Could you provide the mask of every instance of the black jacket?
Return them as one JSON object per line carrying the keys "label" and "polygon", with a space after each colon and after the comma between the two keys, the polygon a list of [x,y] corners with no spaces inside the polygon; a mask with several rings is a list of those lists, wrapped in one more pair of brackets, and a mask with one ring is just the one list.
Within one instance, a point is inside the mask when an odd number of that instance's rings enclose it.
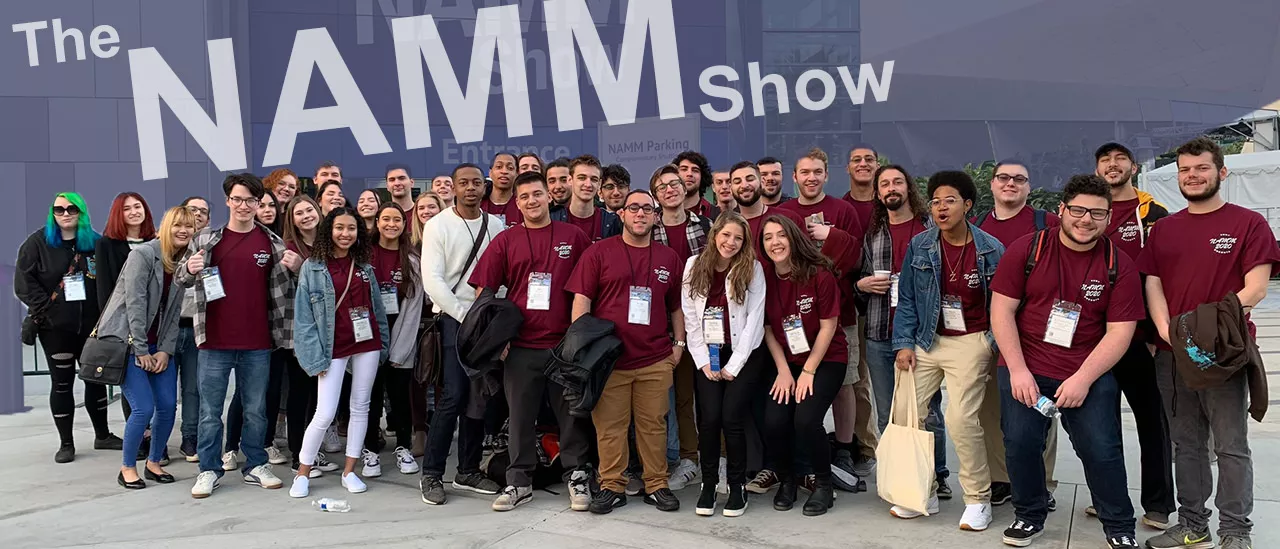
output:
{"label": "black jacket", "polygon": [[523,314],[515,304],[505,299],[498,299],[491,289],[486,289],[477,298],[465,317],[459,328],[456,348],[464,371],[471,380],[471,396],[468,400],[466,416],[475,419],[483,419],[486,404],[490,397],[502,393],[502,353],[510,342],[516,338],[524,321]]}
{"label": "black jacket", "polygon": [[109,238],[104,236],[97,241],[95,257],[97,262],[97,303],[100,310],[105,310],[107,302],[110,298],[120,274],[131,250],[128,241]]}
{"label": "black jacket", "polygon": [[[14,278],[14,295],[27,306],[30,314],[40,322],[41,329],[55,329],[80,334],[88,334],[96,323],[99,313],[94,252],[82,252],[75,272],[84,273],[86,300],[78,302],[65,302],[65,293],[59,289],[63,278],[67,274],[76,253],[73,247],[74,242],[64,242],[62,247],[54,248],[48,245],[44,236],[44,230],[40,229],[29,236],[19,248]],[[56,301],[50,302],[50,296],[57,291]]]}
{"label": "black jacket", "polygon": [[564,399],[569,403],[571,416],[588,418],[602,394],[606,383],[614,367],[615,362],[622,352],[622,341],[614,335],[615,324],[588,314],[580,317],[569,327],[564,337],[554,350],[545,370],[546,378],[564,387]]}
{"label": "black jacket", "polygon": [[[590,241],[594,243],[600,240],[614,236],[620,235],[622,231],[621,221],[618,215],[608,211],[603,208],[597,207],[602,216],[601,225],[601,234],[597,235],[587,235]],[[552,221],[568,222],[568,207],[550,210],[550,217]]]}

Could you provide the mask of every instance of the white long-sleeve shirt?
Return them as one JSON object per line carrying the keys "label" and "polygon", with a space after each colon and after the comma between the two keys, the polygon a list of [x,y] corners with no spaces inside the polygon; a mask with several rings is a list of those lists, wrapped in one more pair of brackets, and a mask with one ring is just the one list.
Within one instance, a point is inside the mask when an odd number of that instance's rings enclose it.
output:
{"label": "white long-sleeve shirt", "polygon": [[442,312],[461,322],[475,300],[475,289],[466,283],[479,260],[493,239],[503,228],[503,223],[495,216],[482,212],[482,216],[488,216],[488,229],[477,255],[468,268],[464,269],[472,247],[481,230],[483,217],[472,220],[465,220],[458,215],[453,207],[441,212],[427,222],[423,229],[421,251],[421,271],[424,288],[433,303],[433,312]]}

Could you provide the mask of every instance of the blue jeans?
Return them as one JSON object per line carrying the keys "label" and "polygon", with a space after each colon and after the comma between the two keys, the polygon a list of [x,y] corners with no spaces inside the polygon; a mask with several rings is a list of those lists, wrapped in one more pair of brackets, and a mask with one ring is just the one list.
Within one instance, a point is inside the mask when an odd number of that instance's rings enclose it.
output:
{"label": "blue jeans", "polygon": [[[1119,386],[1111,372],[1094,381],[1081,407],[1061,409],[1061,421],[1083,466],[1092,501],[1107,536],[1134,535],[1135,526],[1134,511],[1128,492],[1119,416],[1115,412],[1115,404],[1119,396]],[[1006,450],[1006,461],[1012,488],[1015,517],[1039,526],[1044,526],[1048,511],[1048,496],[1043,459],[1050,419],[1015,399],[1012,395],[1009,368],[997,368],[1001,402],[1001,422]],[[1062,381],[1034,375],[1040,394],[1048,396],[1055,394]]]}
{"label": "blue jeans", "polygon": [[[866,357],[871,380],[877,418],[877,426],[882,434],[888,424],[895,386],[895,354],[890,341],[876,341],[868,339],[867,344]],[[944,421],[944,415],[941,408],[941,390],[931,398],[928,407],[928,414],[925,419],[925,429],[934,434],[935,472],[944,478],[950,475],[946,463],[946,443]]]}
{"label": "blue jeans", "polygon": [[200,410],[200,403],[198,381],[198,361],[199,353],[195,342],[193,329],[185,327],[180,328],[178,343],[173,357],[174,362],[181,380],[181,400],[182,404],[181,417],[181,435],[184,440],[197,438]]}
{"label": "blue jeans", "polygon": [[484,429],[484,420],[468,418],[465,413],[471,390],[470,379],[463,369],[457,350],[457,337],[459,322],[447,316],[440,319],[443,363],[443,392],[437,395],[434,414],[431,419],[422,469],[423,476],[443,477],[455,427],[458,431],[458,463],[457,474],[461,475],[478,472],[481,458]]}
{"label": "blue jeans", "polygon": [[[136,359],[131,353],[121,389],[132,410],[124,431],[122,464],[127,467],[135,467],[138,450],[148,425],[153,433],[148,460],[157,463],[162,459],[174,422],[176,407],[177,372],[172,357],[165,369],[158,373],[146,372],[136,365]],[[150,353],[156,353],[156,345],[150,345]]]}
{"label": "blue jeans", "polygon": [[667,415],[667,444],[666,455],[668,463],[678,464],[680,460],[680,449],[678,423],[676,409],[676,401],[674,383],[672,387],[669,391],[669,411]]}
{"label": "blue jeans", "polygon": [[241,435],[245,464],[241,471],[246,473],[256,467],[267,463],[264,440],[266,428],[265,404],[270,365],[270,350],[232,351],[201,349],[199,360],[200,423],[198,433],[198,452],[201,471],[215,471],[220,477],[223,473],[221,462],[223,435],[222,413],[231,373],[234,369],[236,384],[242,396],[244,422]]}

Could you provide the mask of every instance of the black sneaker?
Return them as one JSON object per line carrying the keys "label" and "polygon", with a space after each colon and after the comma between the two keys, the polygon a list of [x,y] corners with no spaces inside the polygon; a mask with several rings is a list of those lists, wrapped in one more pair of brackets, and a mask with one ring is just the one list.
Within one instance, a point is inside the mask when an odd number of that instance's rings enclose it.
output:
{"label": "black sneaker", "polygon": [[94,450],[122,450],[123,446],[123,440],[119,437],[113,434],[109,434],[105,437],[101,438],[96,438],[94,441]]}
{"label": "black sneaker", "polygon": [[601,489],[593,498],[589,506],[589,511],[594,514],[608,514],[615,508],[625,506],[628,501],[625,494],[606,489]]}
{"label": "black sneaker", "polygon": [[1057,510],[1057,503],[1052,493],[1049,493],[1047,501],[1047,508],[1049,512],[1053,512]]}
{"label": "black sneaker", "polygon": [[953,498],[953,493],[946,480],[946,477],[939,474],[935,477],[936,485],[936,495],[941,500],[949,500]]}
{"label": "black sneaker", "polygon": [[711,516],[714,514],[715,506],[717,500],[716,485],[704,481],[701,485],[701,491],[695,507],[695,513],[700,516]]}
{"label": "black sneaker", "polygon": [[456,475],[452,485],[453,489],[466,490],[481,494],[490,495],[498,494],[502,490],[502,486],[490,479],[481,472],[477,471],[472,473]]}
{"label": "black sneaker", "polygon": [[198,462],[199,460],[197,446],[197,441],[194,437],[190,438],[184,437],[180,447],[180,452],[184,457],[187,462]]}
{"label": "black sneaker", "polygon": [[778,490],[773,501],[773,506],[775,510],[782,511],[788,511],[792,509],[797,498],[798,486],[792,479],[780,481]]}
{"label": "black sneaker", "polygon": [[1004,531],[1002,541],[1007,545],[1018,547],[1025,547],[1030,545],[1033,540],[1043,532],[1043,527],[1018,519],[1008,528]]}
{"label": "black sneaker", "polygon": [[1011,488],[1011,484],[1002,482],[991,482],[991,502],[992,506],[998,506],[1003,505],[1011,501],[1012,497]]}
{"label": "black sneaker", "polygon": [[658,510],[669,512],[678,510],[680,506],[680,501],[669,488],[663,488],[646,495],[643,500],[646,504],[655,506]]}
{"label": "black sneaker", "polygon": [[420,488],[422,501],[427,504],[434,505],[441,505],[447,502],[447,497],[440,477],[434,476],[423,476],[420,481]]}
{"label": "black sneaker", "polygon": [[857,492],[860,479],[858,475],[854,472],[855,464],[851,452],[842,449],[836,451],[835,457],[831,463],[832,479],[835,488],[849,492]]}
{"label": "black sneaker", "polygon": [[726,517],[739,517],[744,513],[747,507],[747,499],[745,485],[734,485],[732,483],[729,487],[729,496],[722,513]]}
{"label": "black sneaker", "polygon": [[1113,536],[1109,536],[1108,539],[1109,549],[1121,549],[1138,548],[1140,547],[1135,537],[1131,534],[1123,534],[1125,535]]}
{"label": "black sneaker", "polygon": [[55,454],[55,463],[69,463],[75,460],[75,448],[73,444],[67,443],[63,443]]}
{"label": "black sneaker", "polygon": [[828,480],[818,482],[803,507],[802,511],[805,516],[817,516],[825,514],[834,504],[834,495],[832,483]]}

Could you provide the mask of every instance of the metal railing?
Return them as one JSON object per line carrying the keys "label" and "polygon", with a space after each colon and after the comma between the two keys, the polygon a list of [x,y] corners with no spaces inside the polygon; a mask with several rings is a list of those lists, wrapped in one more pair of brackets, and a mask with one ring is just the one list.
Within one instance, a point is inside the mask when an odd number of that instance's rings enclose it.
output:
{"label": "metal railing", "polygon": [[[50,376],[50,372],[47,368],[42,370],[40,367],[40,352],[38,343],[31,347],[33,359],[33,369],[27,369],[24,362],[22,373],[24,377],[31,376]],[[117,394],[115,390],[115,386],[107,385],[107,390],[108,404],[113,403],[122,398],[122,394]],[[78,401],[77,407],[83,407],[84,403]]]}

